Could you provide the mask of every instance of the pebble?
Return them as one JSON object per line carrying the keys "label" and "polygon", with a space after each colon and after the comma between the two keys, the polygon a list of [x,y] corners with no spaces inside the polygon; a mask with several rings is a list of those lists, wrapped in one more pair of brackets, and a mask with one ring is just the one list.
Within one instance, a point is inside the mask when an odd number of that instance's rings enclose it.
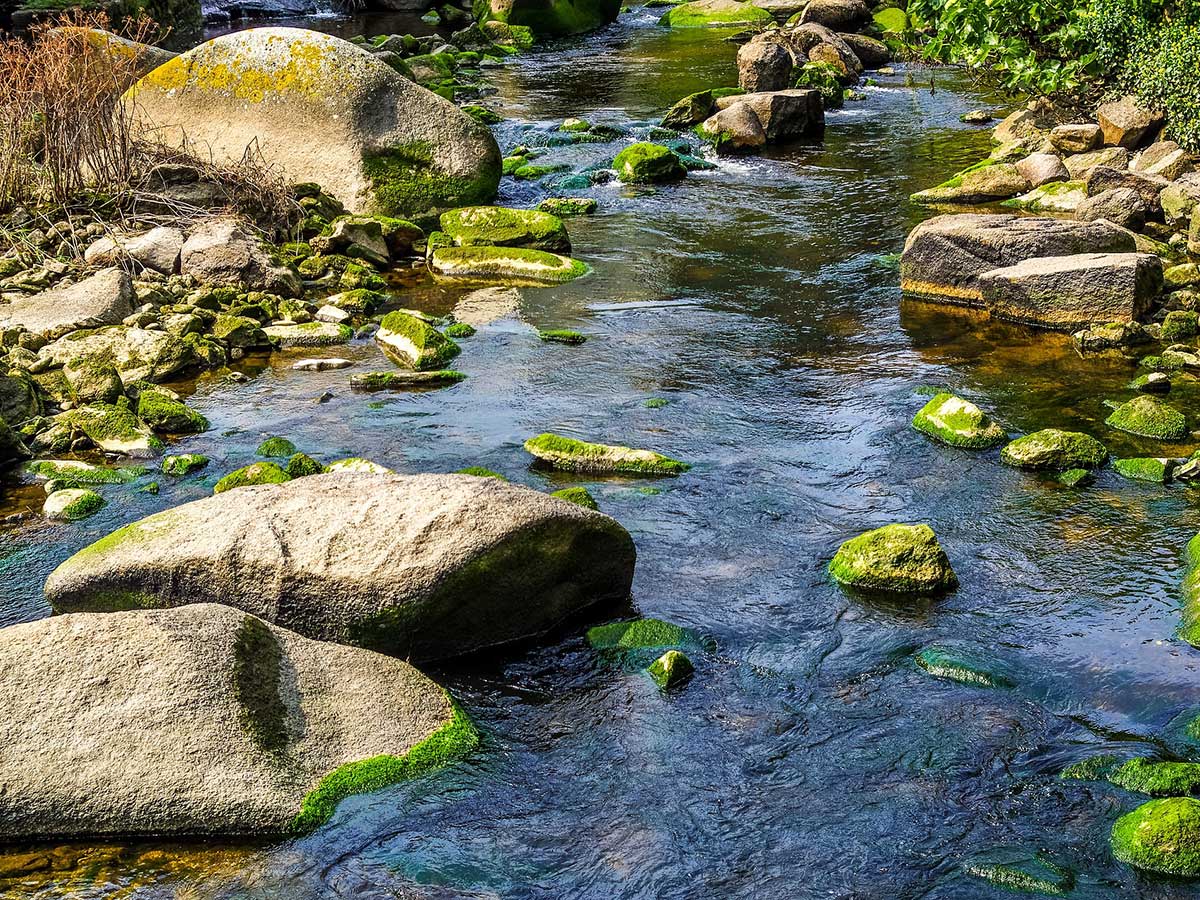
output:
{"label": "pebble", "polygon": [[331,370],[337,370],[347,368],[353,365],[353,361],[342,358],[312,358],[299,360],[292,365],[292,369],[303,371],[319,372]]}

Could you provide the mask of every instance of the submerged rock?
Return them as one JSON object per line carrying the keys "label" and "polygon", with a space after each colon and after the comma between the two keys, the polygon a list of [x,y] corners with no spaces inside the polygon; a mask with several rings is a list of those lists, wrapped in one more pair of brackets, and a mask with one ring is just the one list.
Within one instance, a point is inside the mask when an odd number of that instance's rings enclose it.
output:
{"label": "submerged rock", "polygon": [[453,370],[435,370],[399,372],[373,372],[351,375],[351,387],[357,390],[373,391],[413,387],[443,387],[458,383],[467,377],[464,373]]}
{"label": "submerged rock", "polygon": [[53,339],[77,330],[108,325],[118,325],[133,312],[132,302],[135,296],[131,280],[127,274],[116,268],[110,268],[97,273],[75,284],[53,288],[0,306],[0,328],[18,326],[49,339]]}
{"label": "submerged rock", "polygon": [[558,470],[581,472],[676,476],[687,472],[692,466],[652,451],[619,446],[591,443],[550,433],[544,433],[524,442],[525,449],[539,460]]}
{"label": "submerged rock", "polygon": [[164,457],[161,464],[162,474],[178,477],[183,477],[207,466],[210,460],[207,456],[196,454],[183,454]]}
{"label": "submerged rock", "polygon": [[1179,441],[1188,436],[1187,420],[1183,414],[1153,396],[1141,395],[1118,407],[1106,420],[1106,424],[1122,431],[1146,437],[1167,441]]}
{"label": "submerged rock", "polygon": [[694,667],[691,661],[683,652],[676,650],[668,650],[648,667],[646,671],[660,688],[664,691],[669,691],[681,686],[689,680],[694,672]]}
{"label": "submerged rock", "polygon": [[681,180],[686,177],[687,172],[679,158],[671,149],[659,144],[640,142],[627,147],[618,154],[613,163],[618,179],[626,183],[644,184],[665,183]]}
{"label": "submerged rock", "polygon": [[439,687],[406,663],[363,650],[308,640],[227,606],[203,604],[177,609],[52,617],[0,631],[0,669],[5,681],[0,737],[6,752],[0,757],[0,836],[4,839],[282,834],[312,828],[326,819],[341,798],[411,777],[476,744],[475,730]]}
{"label": "submerged rock", "polygon": [[1113,854],[1118,860],[1142,870],[1186,877],[1200,876],[1200,801],[1190,798],[1174,797],[1151,801],[1120,817],[1113,826],[1110,843]]}
{"label": "submerged rock", "polygon": [[1063,471],[1075,468],[1090,469],[1099,467],[1107,457],[1107,448],[1100,442],[1087,434],[1056,429],[1045,429],[1018,438],[1007,445],[1001,452],[1001,460],[1006,464],[1025,469]]}
{"label": "submerged rock", "polygon": [[912,424],[914,428],[945,444],[968,449],[987,449],[1005,441],[1007,436],[1004,430],[974,404],[948,393],[939,393],[926,404],[915,416]]}
{"label": "submerged rock", "polygon": [[587,643],[596,650],[621,652],[639,650],[652,650],[657,653],[669,649],[699,649],[704,647],[705,641],[690,629],[658,619],[645,618],[628,621],[615,622],[590,628],[586,634]]}
{"label": "submerged rock", "polygon": [[636,553],[630,536],[615,520],[538,492],[486,479],[449,475],[395,476],[341,472],[302,478],[277,486],[245,487],[232,494],[185,504],[127,526],[68,559],[47,580],[46,595],[57,611],[109,610],[133,603],[145,608],[214,601],[232,604],[317,639],[352,643],[419,660],[444,658],[540,635],[593,604],[628,597]]}
{"label": "submerged rock", "polygon": [[1132,322],[1110,322],[1090,327],[1076,332],[1072,336],[1072,343],[1080,353],[1091,353],[1133,347],[1153,340],[1140,323]]}
{"label": "submerged rock", "polygon": [[921,669],[933,676],[967,685],[992,688],[1005,688],[1014,686],[1012,681],[1005,675],[987,670],[974,662],[950,650],[936,647],[926,647],[915,655],[915,662]]}
{"label": "submerged rock", "polygon": [[599,506],[592,494],[584,487],[580,486],[575,486],[558,490],[551,492],[551,496],[576,504],[588,509],[595,510],[599,510]]}
{"label": "submerged rock", "polygon": [[1083,223],[1056,219],[984,214],[960,214],[935,217],[919,225],[908,237],[900,264],[902,289],[907,292],[946,302],[977,306],[983,303],[979,280],[984,273],[1040,257],[1102,252],[1131,253],[1136,249],[1133,235],[1114,226],[1100,222]]}
{"label": "submerged rock", "polygon": [[858,590],[905,594],[932,594],[955,588],[959,582],[932,529],[927,525],[894,524],[867,532],[842,544],[829,565],[829,573],[839,583]]}
{"label": "submerged rock", "polygon": [[84,488],[70,488],[52,492],[47,498],[43,506],[43,515],[49,519],[72,521],[88,518],[105,506],[105,500],[101,495],[92,490]]}
{"label": "submerged rock", "polygon": [[374,338],[390,357],[402,364],[419,370],[440,368],[461,352],[459,345],[444,336],[429,324],[416,317],[396,310],[384,317]]}
{"label": "submerged rock", "polygon": [[1055,863],[1040,853],[1016,852],[984,854],[963,864],[963,868],[966,873],[1005,890],[1027,893],[1037,893],[1053,896],[1065,895],[1071,892],[1075,885],[1075,876],[1071,871]]}
{"label": "submerged rock", "polygon": [[[145,136],[168,145],[197,144],[217,162],[241,162],[248,146],[255,146],[265,160],[295,182],[315,182],[353,212],[402,216],[492,200],[500,179],[500,153],[491,132],[448,101],[406,79],[386,63],[365,50],[339,38],[304,29],[267,27],[229,34],[202,44],[156,69],[136,84],[129,94]],[[320,135],[320,153],[312,152],[314,135]]]}

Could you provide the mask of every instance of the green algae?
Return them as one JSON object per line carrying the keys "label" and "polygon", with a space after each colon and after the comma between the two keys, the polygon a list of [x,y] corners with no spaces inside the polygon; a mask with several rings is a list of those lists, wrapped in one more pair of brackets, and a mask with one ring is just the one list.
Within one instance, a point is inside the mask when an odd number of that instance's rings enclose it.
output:
{"label": "green algae", "polygon": [[448,723],[402,755],[382,755],[346,764],[323,777],[317,786],[304,797],[298,814],[291,824],[291,831],[305,834],[329,820],[340,801],[351,795],[372,792],[394,784],[411,780],[443,767],[475,750],[480,744],[480,735],[468,716],[450,696],[445,694],[451,711]]}
{"label": "green algae", "polygon": [[289,458],[285,471],[290,479],[294,479],[324,473],[324,466],[306,454],[299,452]]}
{"label": "green algae", "polygon": [[594,213],[598,207],[598,203],[595,199],[587,198],[547,198],[539,203],[537,210],[560,217],[587,215]]}
{"label": "green algae", "polygon": [[1006,854],[1004,860],[982,857],[963,863],[963,870],[968,874],[1005,890],[1059,896],[1070,893],[1075,885],[1075,876],[1071,871],[1055,863],[1040,853],[1021,854],[1019,858],[1013,858],[1011,854]]}
{"label": "green algae", "polygon": [[1128,479],[1152,482],[1162,484],[1170,481],[1172,472],[1175,466],[1175,460],[1166,458],[1119,458],[1113,460],[1113,466],[1117,473]]}
{"label": "green algae", "polygon": [[1072,468],[1059,473],[1057,480],[1062,484],[1069,487],[1082,487],[1092,483],[1095,477],[1093,472],[1089,470],[1080,468]]}
{"label": "green algae", "polygon": [[443,334],[448,337],[453,338],[468,338],[473,336],[478,332],[473,326],[467,323],[458,322],[450,325],[443,329]]}
{"label": "green algae", "polygon": [[948,393],[938,393],[914,417],[912,425],[915,429],[945,444],[966,449],[988,449],[1005,441],[1007,436],[1003,429],[991,420],[989,416],[972,403]]}
{"label": "green algae", "polygon": [[187,434],[205,432],[210,426],[208,419],[194,410],[185,403],[170,396],[163,391],[151,390],[143,390],[138,398],[137,416],[156,430],[174,434]]}
{"label": "green algae", "polygon": [[626,447],[591,443],[550,433],[544,433],[525,441],[525,450],[554,468],[567,471],[676,476],[689,471],[690,465],[648,450],[637,450]]}
{"label": "green algae", "polygon": [[618,154],[614,160],[613,166],[620,181],[635,184],[647,184],[666,183],[681,180],[686,177],[687,172],[679,158],[669,147],[644,141],[627,147]]}
{"label": "green algae", "polygon": [[1200,648],[1200,533],[1191,539],[1186,546],[1184,554],[1185,570],[1182,587],[1183,602],[1182,607],[1182,622],[1178,632],[1179,637],[1194,647]]}
{"label": "green algae", "polygon": [[1097,781],[1106,781],[1115,769],[1122,764],[1121,758],[1112,754],[1103,754],[1090,757],[1065,767],[1060,774],[1060,778],[1068,780]]}
{"label": "green algae", "polygon": [[558,284],[567,282],[588,274],[591,270],[585,263],[567,257],[536,249],[487,246],[445,247],[434,251],[431,261],[435,274],[444,277],[471,280],[543,284]]}
{"label": "green algae", "polygon": [[165,457],[162,461],[161,470],[164,474],[176,477],[182,477],[207,466],[210,460],[207,456],[196,454],[179,454]]}
{"label": "green algae", "polygon": [[296,446],[288,439],[277,436],[272,436],[261,443],[255,451],[256,455],[261,457],[286,459],[294,455],[297,451]]}
{"label": "green algae", "polygon": [[437,369],[460,353],[461,349],[454,341],[447,338],[423,320],[404,312],[396,311],[385,316],[376,335],[377,341],[403,362],[419,370]]}
{"label": "green algae", "polygon": [[862,591],[920,595],[939,593],[957,587],[958,580],[932,529],[927,525],[893,524],[867,532],[842,544],[828,567],[829,574],[840,584]]}
{"label": "green algae", "polygon": [[670,9],[659,21],[660,25],[675,28],[695,28],[749,26],[764,26],[774,21],[773,14],[748,2],[737,4],[728,8],[715,9],[704,3],[695,3],[689,2],[680,4]]}
{"label": "green algae", "polygon": [[704,642],[694,631],[659,619],[644,618],[630,621],[616,622],[590,628],[586,634],[587,643],[595,650],[656,650],[681,649],[703,647]]}
{"label": "green algae", "polygon": [[1171,875],[1190,877],[1200,876],[1200,801],[1191,798],[1173,797],[1153,800],[1120,817],[1114,824],[1110,837],[1110,845],[1114,856],[1120,861],[1139,869]]}
{"label": "green algae", "polygon": [[663,408],[669,405],[670,401],[666,398],[652,397],[643,401],[643,406],[648,409],[658,409]]}
{"label": "green algae", "polygon": [[242,725],[258,747],[265,752],[278,752],[288,745],[287,710],[280,693],[282,650],[270,628],[260,619],[247,615],[239,626],[234,642],[234,663],[232,671],[234,694],[238,701]]}
{"label": "green algae", "polygon": [[[93,490],[84,488],[58,490],[47,499],[47,517],[69,521],[76,521],[90,517],[106,505],[104,498]],[[49,513],[49,508],[54,508],[53,514]]]}
{"label": "green algae", "polygon": [[282,483],[291,480],[286,472],[277,464],[273,462],[258,462],[234,471],[219,480],[214,487],[214,494],[220,494],[233,489],[245,486]]}
{"label": "green algae", "polygon": [[557,216],[545,212],[484,206],[458,209],[444,213],[440,219],[440,229],[458,246],[490,246],[525,247],[557,253],[569,253],[571,246],[565,226]]}
{"label": "green algae", "polygon": [[1116,429],[1140,436],[1167,441],[1179,441],[1188,436],[1187,420],[1183,414],[1154,397],[1142,395],[1119,406],[1106,420],[1106,424]]}
{"label": "green algae", "polygon": [[500,180],[500,165],[487,166],[474,178],[457,177],[438,170],[433,161],[433,146],[429,142],[419,141],[378,151],[363,158],[363,173],[371,184],[378,213],[401,217],[424,213],[431,210],[488,203],[495,196]]}
{"label": "green algae", "polygon": [[574,486],[551,492],[551,496],[570,502],[588,509],[598,511],[599,507],[595,499],[587,489],[581,486]]}
{"label": "green algae", "polygon": [[1184,762],[1156,761],[1138,758],[1128,761],[1110,773],[1109,779],[1112,783],[1129,791],[1147,794],[1153,797],[1180,797],[1200,793],[1200,763]]}
{"label": "green algae", "polygon": [[572,345],[578,345],[583,344],[587,340],[586,336],[576,331],[564,329],[550,329],[548,330],[539,330],[538,335],[542,341]]}
{"label": "green algae", "polygon": [[1008,688],[1013,686],[1013,682],[1005,675],[985,669],[972,661],[951,650],[935,647],[921,649],[914,657],[917,666],[934,677],[970,686],[992,688]]}
{"label": "green algae", "polygon": [[404,388],[439,387],[459,383],[467,377],[463,372],[443,369],[411,372],[381,372],[359,373],[351,376],[351,385],[354,389],[370,391]]}
{"label": "green algae", "polygon": [[145,474],[147,470],[141,466],[115,468],[99,466],[76,460],[35,460],[26,464],[25,469],[31,474],[48,479],[58,479],[77,484],[125,484],[133,481]]}
{"label": "green algae", "polygon": [[478,466],[470,466],[456,471],[457,474],[469,475],[479,477],[492,478],[506,483],[509,480],[503,475],[487,468]]}

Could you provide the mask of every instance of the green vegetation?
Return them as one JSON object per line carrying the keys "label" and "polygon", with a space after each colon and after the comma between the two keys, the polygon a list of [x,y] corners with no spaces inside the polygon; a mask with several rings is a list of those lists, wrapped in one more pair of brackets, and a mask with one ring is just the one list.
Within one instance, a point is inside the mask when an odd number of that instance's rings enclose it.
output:
{"label": "green vegetation", "polygon": [[672,690],[686,683],[691,677],[694,671],[694,667],[691,661],[683,652],[672,649],[663,654],[650,665],[646,671],[660,688],[664,691]]}
{"label": "green vegetation", "polygon": [[303,833],[318,827],[331,817],[338,803],[347,796],[374,791],[393,784],[413,779],[445,765],[473,751],[480,742],[479,734],[467,715],[447,693],[451,713],[449,722],[401,756],[382,755],[344,765],[325,776],[303,800],[299,813],[292,823],[292,830]]}
{"label": "green vegetation", "polygon": [[589,645],[598,650],[649,649],[675,649],[701,646],[702,642],[693,631],[671,623],[653,618],[613,623],[593,627],[587,631],[586,638]]}
{"label": "green vegetation", "polygon": [[1099,467],[1107,457],[1107,447],[1087,434],[1056,429],[1043,429],[1012,441],[1001,452],[1001,462],[1017,467],[1034,470],[1046,470],[1090,469]]}
{"label": "green vegetation", "polygon": [[1173,464],[1172,460],[1164,458],[1126,458],[1113,460],[1113,468],[1122,476],[1130,479],[1160,483],[1164,483],[1170,480]]}
{"label": "green vegetation", "polygon": [[440,230],[451,238],[456,246],[497,246],[526,247],[558,253],[570,253],[570,242],[565,227],[558,217],[545,212],[497,207],[481,206],[457,209],[443,214],[440,219]]}
{"label": "green vegetation", "polygon": [[620,152],[615,159],[613,165],[621,182],[637,184],[663,183],[681,180],[686,177],[687,171],[677,155],[668,147],[653,143],[643,142],[633,144]]}
{"label": "green vegetation", "polygon": [[1110,754],[1101,754],[1072,764],[1063,769],[1059,778],[1071,780],[1100,781],[1107,780],[1110,775],[1121,763],[1120,757]]}
{"label": "green vegetation", "polygon": [[479,477],[492,478],[504,482],[509,480],[503,475],[484,467],[476,466],[471,466],[458,470],[455,474],[469,475]]}
{"label": "green vegetation", "polygon": [[927,647],[916,654],[915,659],[916,663],[922,670],[935,677],[973,686],[993,688],[1013,687],[1013,683],[1005,675],[987,670],[951,651],[935,647]]}
{"label": "green vegetation", "polygon": [[524,447],[532,455],[558,469],[581,472],[607,472],[649,475],[679,475],[689,470],[690,465],[651,451],[631,448],[590,443],[549,433],[544,433],[526,441]]}
{"label": "green vegetation", "polygon": [[280,694],[280,685],[282,650],[270,627],[256,617],[247,615],[239,627],[235,638],[233,674],[234,692],[240,707],[243,726],[260,749],[270,752],[282,750],[288,744],[287,711]]}
{"label": "green vegetation", "polygon": [[256,450],[256,455],[261,457],[286,459],[294,455],[298,450],[291,441],[283,437],[273,436],[263,441]]}
{"label": "green vegetation", "polygon": [[669,10],[660,20],[659,24],[675,28],[728,27],[735,26],[764,26],[774,20],[771,13],[748,2],[716,7],[703,3],[689,3],[681,4]]}
{"label": "green vegetation", "polygon": [[446,327],[443,331],[444,335],[451,338],[468,338],[473,336],[477,333],[475,328],[469,324],[460,322],[454,323]]}
{"label": "green vegetation", "polygon": [[404,312],[396,311],[385,316],[380,324],[380,330],[376,335],[377,341],[405,363],[419,370],[425,370],[439,368],[462,351],[454,341],[447,338],[423,320]]}
{"label": "green vegetation", "polygon": [[140,418],[157,431],[173,434],[186,434],[203,432],[209,428],[209,422],[204,416],[192,409],[185,403],[160,390],[143,390],[139,396],[137,413]]}
{"label": "green vegetation", "polygon": [[867,532],[843,543],[828,566],[829,573],[839,583],[858,590],[901,594],[933,594],[957,587],[958,580],[932,529],[927,525],[893,524]]}
{"label": "green vegetation", "polygon": [[306,454],[299,452],[289,458],[285,471],[289,478],[293,479],[318,474],[324,472],[324,466]]}
{"label": "green vegetation", "polygon": [[1074,874],[1039,854],[1031,854],[1027,858],[1008,862],[994,862],[983,860],[974,860],[964,864],[963,869],[967,873],[1004,889],[1028,893],[1039,893],[1054,896],[1070,893],[1075,884]]}
{"label": "green vegetation", "polygon": [[1154,797],[1174,797],[1200,794],[1200,763],[1182,762],[1159,762],[1142,759],[1132,759],[1110,773],[1109,781],[1129,791],[1147,794]]}
{"label": "green vegetation", "polygon": [[1144,394],[1119,406],[1106,420],[1106,424],[1114,428],[1137,435],[1168,441],[1180,441],[1188,435],[1187,421],[1184,415],[1156,398]]}
{"label": "green vegetation", "polygon": [[581,486],[575,486],[551,492],[551,496],[567,501],[592,510],[598,511],[599,507],[595,499],[587,489]]}
{"label": "green vegetation", "polygon": [[364,173],[372,185],[380,212],[393,216],[404,216],[423,213],[433,208],[447,208],[488,202],[494,197],[499,183],[500,168],[485,172],[474,179],[466,179],[445,174],[434,167],[432,148],[427,142],[415,142],[404,147],[391,148],[364,159]]}
{"label": "green vegetation", "polygon": [[833,64],[826,62],[808,62],[801,67],[797,75],[795,86],[799,88],[813,88],[819,90],[825,109],[834,109],[843,107],[845,97],[845,90],[840,79],[841,74]]}
{"label": "green vegetation", "polygon": [[210,458],[197,454],[182,454],[165,457],[162,462],[161,470],[164,474],[176,477],[182,477],[208,465]]}
{"label": "green vegetation", "polygon": [[1182,796],[1149,801],[1118,819],[1112,829],[1110,840],[1113,855],[1119,860],[1140,869],[1178,876],[1193,877],[1200,875],[1200,801]]}
{"label": "green vegetation", "polygon": [[587,340],[586,336],[576,331],[563,329],[539,330],[539,337],[542,341],[574,345],[582,344]]}
{"label": "green vegetation", "polygon": [[218,481],[214,487],[214,494],[219,494],[237,488],[245,486],[282,483],[290,480],[289,476],[280,466],[273,462],[258,462],[234,471]]}

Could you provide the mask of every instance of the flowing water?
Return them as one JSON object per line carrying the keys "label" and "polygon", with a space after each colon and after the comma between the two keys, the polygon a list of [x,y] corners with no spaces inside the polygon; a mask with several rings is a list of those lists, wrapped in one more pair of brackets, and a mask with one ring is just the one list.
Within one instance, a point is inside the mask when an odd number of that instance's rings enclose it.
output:
{"label": "flowing water", "polygon": [[[573,898],[954,898],[1004,896],[962,868],[980,854],[1015,858],[1038,850],[1079,873],[1075,897],[1197,897],[1189,884],[1142,876],[1111,860],[1106,837],[1116,816],[1141,801],[1111,786],[1059,780],[1061,767],[1094,753],[1190,752],[1171,727],[1200,703],[1196,654],[1175,638],[1181,548],[1200,526],[1188,489],[1126,482],[1110,471],[1082,491],[1000,465],[997,452],[974,454],[935,445],[908,427],[929,386],[946,386],[985,405],[1014,433],[1052,425],[1092,431],[1120,455],[1162,453],[1104,427],[1105,399],[1128,398],[1129,362],[1078,359],[1066,340],[901,300],[894,255],[923,213],[905,199],[982,155],[988,134],[959,124],[959,115],[985,102],[954,74],[901,68],[829,118],[826,141],[731,161],[660,190],[598,185],[599,214],[568,221],[576,256],[594,265],[594,275],[557,289],[522,289],[515,309],[462,342],[465,383],[441,391],[369,395],[350,392],[346,372],[296,374],[291,352],[245,362],[246,383],[211,376],[186,387],[214,428],[179,447],[213,456],[210,472],[150,494],[111,490],[109,507],[80,526],[53,526],[31,519],[0,535],[0,624],[47,616],[40,585],[59,560],[123,522],[209,493],[216,476],[248,462],[263,436],[282,433],[319,459],[362,454],[404,473],[483,465],[540,490],[579,480],[532,471],[522,440],[543,430],[661,450],[696,466],[675,480],[581,480],[634,535],[640,553],[632,603],[638,612],[691,626],[716,640],[686,690],[664,697],[645,677],[604,664],[572,628],[542,646],[437,672],[482,728],[484,746],[468,760],[429,778],[345,801],[330,824],[305,839],[267,846],[42,849],[64,873],[33,896],[184,898],[434,897]],[[506,121],[497,131],[502,146],[538,142],[567,115],[644,132],[678,96],[734,80],[735,47],[713,32],[671,33],[637,10],[606,31],[540,51],[491,74]],[[952,558],[962,587],[938,602],[883,604],[849,596],[828,581],[824,567],[841,540],[895,520],[930,522]],[[913,652],[931,644],[952,648],[1006,674],[1015,687],[989,690],[934,679],[913,665]],[[449,313],[464,291],[415,280],[396,303]],[[585,167],[609,161],[622,142],[555,149],[543,160]],[[534,328],[574,327],[590,336],[579,348],[542,344]],[[532,205],[550,188],[504,180],[501,203]],[[4,489],[3,511],[39,504],[40,487],[13,482]],[[375,369],[385,362],[369,340],[329,351]],[[1173,402],[1186,410],[1196,394],[1181,384]]]}

